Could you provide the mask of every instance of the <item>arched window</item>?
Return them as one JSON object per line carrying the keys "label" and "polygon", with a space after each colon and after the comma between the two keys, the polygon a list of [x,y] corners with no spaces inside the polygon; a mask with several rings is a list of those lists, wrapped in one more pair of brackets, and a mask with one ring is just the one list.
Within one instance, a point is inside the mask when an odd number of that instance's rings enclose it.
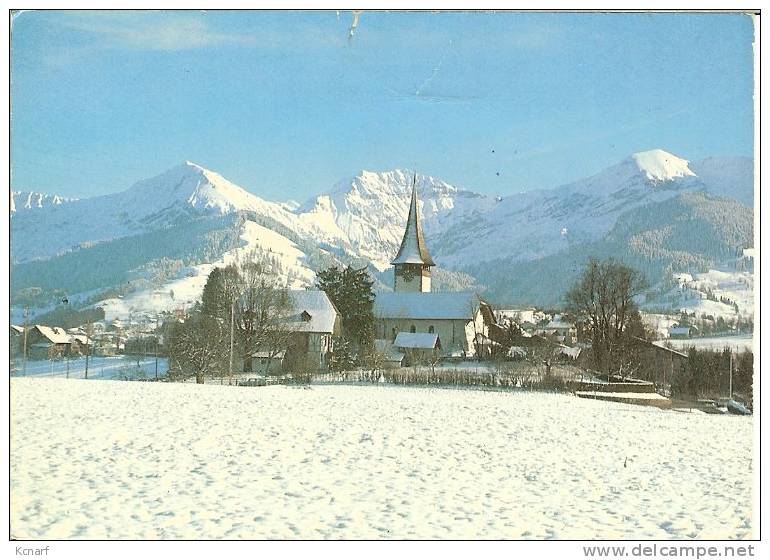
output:
{"label": "arched window", "polygon": [[394,326],[392,329],[392,338],[394,341],[397,335],[397,330]]}
{"label": "arched window", "polygon": [[411,325],[410,329],[410,333],[414,333],[416,332],[416,328],[415,325]]}
{"label": "arched window", "polygon": [[436,332],[434,330],[434,326],[432,325],[431,324],[428,328],[428,333],[432,333]]}

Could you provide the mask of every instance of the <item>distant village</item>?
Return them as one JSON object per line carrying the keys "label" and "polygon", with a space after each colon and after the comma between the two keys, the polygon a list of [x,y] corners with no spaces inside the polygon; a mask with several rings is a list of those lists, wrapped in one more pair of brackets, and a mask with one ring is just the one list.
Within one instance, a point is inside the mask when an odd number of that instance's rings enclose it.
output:
{"label": "distant village", "polygon": [[[371,322],[367,327],[339,302],[344,296],[320,289],[287,290],[288,306],[259,310],[268,317],[257,334],[253,309],[237,315],[253,331],[246,347],[235,339],[235,298],[211,316],[219,317],[198,340],[186,325],[195,322],[188,308],[165,313],[137,312],[126,320],[94,321],[75,327],[33,324],[11,324],[11,374],[26,376],[29,362],[49,361],[59,364],[54,370],[60,374],[74,360],[85,361],[84,377],[88,377],[90,359],[124,356],[154,365],[154,373],[130,377],[145,380],[182,380],[211,378],[242,385],[259,385],[294,378],[303,378],[434,383],[464,383],[496,386],[565,389],[584,397],[667,407],[684,398],[709,411],[727,410],[747,413],[752,407],[753,354],[749,351],[696,350],[686,344],[700,335],[697,318],[685,314],[661,329],[646,325],[620,324],[625,335],[614,343],[615,359],[598,368],[597,323],[574,311],[528,308],[500,309],[471,292],[432,292],[430,271],[436,264],[428,251],[423,232],[415,183],[401,246],[391,262],[394,268],[393,291],[371,295]],[[366,345],[350,332],[371,329],[372,344]],[[722,334],[734,334],[737,326],[722,323]]]}

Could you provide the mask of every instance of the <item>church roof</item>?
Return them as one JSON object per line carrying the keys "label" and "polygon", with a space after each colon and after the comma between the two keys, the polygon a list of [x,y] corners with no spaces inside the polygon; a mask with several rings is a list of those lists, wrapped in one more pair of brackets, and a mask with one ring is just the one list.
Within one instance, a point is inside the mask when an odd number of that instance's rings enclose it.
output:
{"label": "church roof", "polygon": [[374,304],[374,313],[376,317],[383,319],[463,319],[469,321],[479,305],[473,293],[467,292],[387,292],[377,294]]}
{"label": "church roof", "polygon": [[434,266],[435,264],[427,249],[422,228],[417,201],[417,194],[416,175],[415,175],[409,212],[403,239],[398,253],[391,264],[422,264],[430,266]]}

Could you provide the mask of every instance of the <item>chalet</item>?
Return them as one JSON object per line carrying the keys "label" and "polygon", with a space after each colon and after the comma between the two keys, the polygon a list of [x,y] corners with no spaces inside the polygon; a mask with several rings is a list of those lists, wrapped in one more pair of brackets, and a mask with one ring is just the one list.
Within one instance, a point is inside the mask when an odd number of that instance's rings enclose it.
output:
{"label": "chalet", "polygon": [[77,334],[70,334],[70,338],[71,344],[70,349],[71,353],[89,354],[93,354],[94,340],[89,337],[85,334]]}
{"label": "chalet", "polygon": [[50,327],[42,325],[36,325],[31,327],[27,335],[27,351],[29,359],[48,359],[53,356],[62,356],[68,353],[71,341],[70,336],[63,328],[57,327]]}
{"label": "chalet", "polygon": [[318,290],[291,290],[290,294],[294,312],[291,316],[284,318],[282,322],[291,333],[291,340],[285,350],[285,361],[287,366],[292,369],[324,370],[328,368],[330,355],[333,349],[333,337],[340,334],[341,320],[337,309],[324,291]]}
{"label": "chalet", "polygon": [[427,249],[420,218],[415,177],[405,231],[398,253],[391,263],[394,267],[394,292],[377,294],[374,305],[375,325],[375,338],[388,343],[395,343],[399,333],[415,333],[435,334],[441,345],[437,350],[444,356],[466,357],[476,355],[475,341],[477,333],[488,334],[479,299],[471,293],[431,292],[431,269],[435,264]]}

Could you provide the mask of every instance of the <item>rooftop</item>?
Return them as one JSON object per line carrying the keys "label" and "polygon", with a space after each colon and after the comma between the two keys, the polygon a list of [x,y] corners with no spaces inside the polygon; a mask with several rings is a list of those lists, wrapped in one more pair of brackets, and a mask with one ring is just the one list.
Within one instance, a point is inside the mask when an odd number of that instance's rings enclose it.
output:
{"label": "rooftop", "polygon": [[378,293],[374,303],[374,313],[376,317],[392,319],[462,319],[470,321],[478,308],[478,302],[474,294],[469,292],[415,292],[411,293],[399,292]]}

